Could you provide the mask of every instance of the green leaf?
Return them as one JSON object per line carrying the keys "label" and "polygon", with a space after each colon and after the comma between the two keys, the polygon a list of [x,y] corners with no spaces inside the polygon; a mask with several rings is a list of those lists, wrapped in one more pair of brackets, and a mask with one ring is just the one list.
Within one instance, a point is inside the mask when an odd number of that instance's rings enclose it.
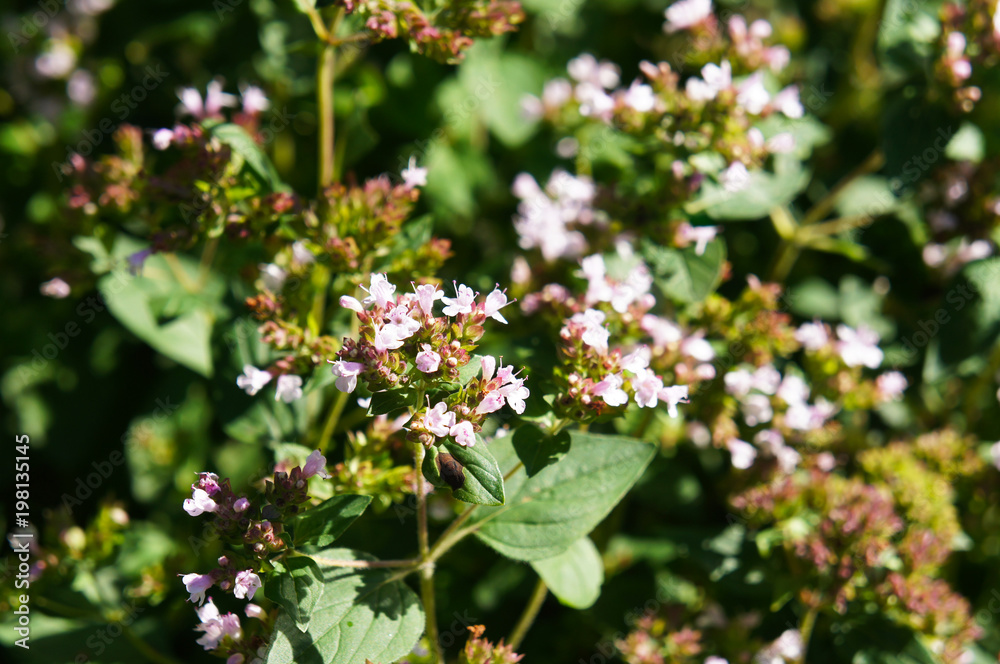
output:
{"label": "green leaf", "polygon": [[212,134],[222,142],[230,147],[233,154],[243,159],[244,163],[254,171],[271,190],[278,190],[285,187],[270,160],[260,147],[246,131],[241,126],[230,123],[223,123],[211,129]]}
{"label": "green leaf", "polygon": [[593,542],[586,536],[574,542],[565,552],[555,556],[531,562],[532,566],[555,596],[565,605],[578,609],[586,609],[593,605],[599,596],[604,579],[604,570],[601,556]]}
{"label": "green leaf", "polygon": [[471,380],[480,374],[482,367],[481,361],[483,356],[477,354],[471,356],[469,362],[465,365],[459,368],[459,383],[464,386],[468,384]]}
{"label": "green leaf", "polygon": [[641,248],[642,253],[653,271],[657,285],[662,292],[676,301],[687,303],[702,302],[720,283],[726,256],[725,244],[719,239],[708,244],[703,254],[699,256],[693,246],[680,250],[658,246],[648,241],[644,241]]}
{"label": "green leaf", "polygon": [[[265,660],[266,664],[364,664],[367,659],[377,662],[393,662],[408,655],[424,631],[424,614],[417,596],[402,581],[389,581],[391,571],[323,567],[322,572],[323,592],[313,607],[306,632],[299,631],[292,617],[286,612],[279,614]],[[320,552],[317,557],[352,560],[375,560],[366,554],[348,549],[331,549]]]}
{"label": "green leaf", "polygon": [[309,545],[319,547],[326,547],[333,543],[365,510],[372,500],[371,496],[351,495],[334,496],[292,519],[290,523],[296,545],[301,546]]}
{"label": "green leaf", "polygon": [[766,217],[772,208],[789,204],[809,183],[810,175],[797,160],[788,155],[779,155],[775,160],[775,173],[763,171],[750,171],[749,180],[745,187],[736,192],[728,192],[719,184],[709,181],[704,182],[701,196],[687,206],[691,210],[702,210],[712,219],[723,221],[754,220]]}
{"label": "green leaf", "polygon": [[[441,488],[451,488],[455,498],[464,502],[482,505],[493,506],[503,505],[505,500],[503,476],[495,459],[481,437],[477,434],[475,446],[465,447],[450,440],[431,448],[423,463],[423,471],[426,478],[435,486]],[[450,454],[461,467],[452,465],[453,473],[457,471],[461,487],[455,490],[441,475],[438,465],[438,457],[442,454]]]}
{"label": "green leaf", "polygon": [[[507,487],[512,496],[503,507],[478,509],[472,520],[482,525],[476,534],[482,541],[502,554],[512,558],[528,561],[547,558],[560,554],[577,540],[586,535],[607,515],[639,478],[656,453],[656,446],[626,437],[591,434],[575,431],[570,433],[571,446],[565,457],[557,464],[548,466],[530,479],[517,473],[508,480]],[[493,451],[501,461],[501,469],[511,470],[517,461],[508,437],[493,442]]]}
{"label": "green leaf", "polygon": [[308,627],[313,609],[322,597],[324,590],[323,572],[317,563],[311,558],[303,556],[294,556],[282,561],[286,572],[276,575],[268,580],[264,587],[266,596],[280,606],[300,631],[304,632]]}
{"label": "green leaf", "polygon": [[414,398],[416,394],[406,390],[384,390],[372,394],[368,412],[369,416],[385,414],[394,414],[406,409],[415,404]]}
{"label": "green leaf", "polygon": [[946,147],[945,154],[948,158],[954,161],[970,161],[978,164],[983,160],[985,153],[985,138],[981,129],[974,124],[966,122],[952,138]]}
{"label": "green leaf", "polygon": [[519,459],[523,462],[527,475],[531,478],[544,468],[562,459],[569,450],[571,441],[569,432],[563,431],[555,436],[548,435],[532,424],[527,424],[518,428],[513,434],[512,443]]}
{"label": "green leaf", "polygon": [[[196,290],[188,290],[190,284],[199,283],[199,270],[197,262],[183,256],[175,256],[172,269],[163,256],[155,255],[146,259],[142,276],[133,276],[121,269],[110,272],[99,279],[98,288],[110,312],[131,332],[162,354],[207,377],[212,376],[213,368],[210,344],[212,330],[216,317],[228,311],[219,303],[226,290],[220,279],[212,276]],[[113,254],[120,256],[139,250],[142,246],[121,237],[116,243]],[[182,283],[177,279],[179,274],[188,283]]]}

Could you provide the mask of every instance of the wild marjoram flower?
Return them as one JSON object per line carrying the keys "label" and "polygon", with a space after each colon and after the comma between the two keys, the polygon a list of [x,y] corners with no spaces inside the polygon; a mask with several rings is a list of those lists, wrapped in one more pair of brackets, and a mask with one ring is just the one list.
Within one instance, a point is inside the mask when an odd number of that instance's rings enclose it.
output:
{"label": "wild marjoram flower", "polygon": [[[429,387],[444,387],[460,382],[459,370],[468,363],[484,331],[483,325],[488,318],[507,324],[500,311],[510,303],[505,292],[497,285],[482,301],[474,290],[465,284],[454,283],[454,297],[447,296],[437,285],[429,284],[413,285],[413,292],[399,294],[384,274],[373,274],[366,290],[369,295],[361,301],[349,296],[341,297],[341,306],[354,311],[360,322],[358,339],[346,339],[337,360],[330,360],[338,389],[343,392],[354,392],[360,376],[372,392],[419,386],[419,393],[426,394]],[[482,377],[468,381],[464,388],[433,404],[419,404],[410,424],[408,437],[428,445],[448,437],[465,446],[473,446],[485,416],[508,404],[516,413],[523,413],[529,390],[510,366],[497,365],[496,359],[486,356],[481,359]],[[434,306],[437,299],[443,302],[443,316],[434,316]]]}

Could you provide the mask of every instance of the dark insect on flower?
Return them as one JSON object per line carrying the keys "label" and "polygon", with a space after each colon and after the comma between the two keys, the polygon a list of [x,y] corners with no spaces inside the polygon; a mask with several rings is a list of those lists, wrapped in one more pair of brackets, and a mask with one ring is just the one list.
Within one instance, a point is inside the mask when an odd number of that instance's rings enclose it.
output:
{"label": "dark insect on flower", "polygon": [[437,463],[440,474],[442,478],[454,491],[463,488],[465,482],[464,467],[453,455],[446,453],[440,453],[437,458]]}

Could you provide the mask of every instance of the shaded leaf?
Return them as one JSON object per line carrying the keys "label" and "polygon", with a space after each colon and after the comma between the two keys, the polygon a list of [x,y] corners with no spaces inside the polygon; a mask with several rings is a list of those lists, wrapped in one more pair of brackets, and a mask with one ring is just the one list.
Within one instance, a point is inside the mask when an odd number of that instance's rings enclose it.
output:
{"label": "shaded leaf", "polygon": [[571,441],[569,432],[563,431],[555,436],[548,435],[532,424],[527,424],[518,428],[513,434],[512,443],[518,457],[524,464],[526,472],[529,477],[533,476],[546,467],[560,460],[569,451]]}
{"label": "shaded leaf", "polygon": [[[379,662],[393,662],[408,654],[424,631],[424,614],[417,596],[402,581],[388,581],[391,572],[384,570],[361,570],[350,568],[322,568],[323,593],[314,606],[305,632],[300,631],[287,612],[279,614],[265,660],[266,664],[364,664],[366,659]],[[318,553],[316,557],[353,560],[375,560],[366,554],[348,549],[330,549]]]}
{"label": "shaded leaf", "polygon": [[307,629],[313,609],[322,596],[324,587],[322,571],[316,562],[311,558],[303,556],[294,556],[282,561],[285,568],[283,573],[273,576],[264,586],[266,596],[280,606],[301,632]]}
{"label": "shaded leaf", "polygon": [[588,608],[594,604],[599,596],[604,579],[604,570],[601,556],[593,542],[586,536],[574,542],[565,552],[549,558],[533,561],[531,565],[543,580],[551,592],[565,605],[579,609]]}
{"label": "shaded leaf", "polygon": [[372,500],[371,496],[351,495],[339,495],[332,497],[292,519],[289,523],[297,546],[309,545],[319,547],[329,546],[363,513]]}
{"label": "shaded leaf", "polygon": [[[478,510],[472,521],[482,524],[476,535],[485,543],[504,555],[526,561],[548,558],[562,553],[574,542],[587,534],[606,516],[638,479],[655,454],[657,447],[628,437],[591,434],[575,431],[570,433],[571,446],[565,457],[557,464],[548,466],[529,479],[515,474],[508,482],[508,491],[512,494],[505,506]],[[517,460],[510,443],[504,438],[493,442],[494,451],[502,460],[501,469],[513,468]]]}

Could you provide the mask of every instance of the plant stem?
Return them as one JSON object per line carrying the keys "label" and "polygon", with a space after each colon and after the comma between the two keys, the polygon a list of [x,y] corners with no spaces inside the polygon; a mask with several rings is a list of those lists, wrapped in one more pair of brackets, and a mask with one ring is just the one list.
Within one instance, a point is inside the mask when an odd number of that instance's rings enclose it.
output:
{"label": "plant stem", "polygon": [[819,201],[805,214],[802,220],[802,226],[814,224],[822,220],[833,207],[840,194],[859,177],[868,173],[880,169],[884,163],[884,156],[881,151],[877,149],[842,179]]}
{"label": "plant stem", "polygon": [[827,236],[832,235],[855,228],[863,227],[872,223],[880,214],[866,213],[841,217],[828,221],[803,228],[799,234],[804,238],[808,238],[811,236]]}
{"label": "plant stem", "polygon": [[426,626],[425,633],[435,660],[439,664],[444,664],[444,658],[440,642],[436,616],[436,603],[433,579],[433,563],[420,569],[420,579],[421,593],[426,619]]}
{"label": "plant stem", "polygon": [[319,57],[319,65],[317,75],[317,94],[319,117],[319,150],[320,154],[318,183],[320,192],[333,183],[334,163],[334,92],[335,46],[328,43],[322,47]]}
{"label": "plant stem", "polygon": [[161,652],[149,644],[140,637],[129,627],[122,625],[122,631],[131,644],[147,658],[151,661],[160,664],[180,664],[180,660],[175,659]]}
{"label": "plant stem", "polygon": [[426,454],[426,450],[423,444],[416,443],[415,463],[417,502],[418,542],[421,562],[420,577],[421,596],[426,618],[426,628],[425,633],[428,640],[436,662],[443,664],[444,660],[441,648],[436,617],[436,601],[433,582],[434,566],[429,557],[430,551],[428,536],[427,511],[424,477],[422,471],[422,465]]}
{"label": "plant stem", "polygon": [[362,561],[364,560],[341,560],[324,558],[310,555],[309,557],[322,565],[330,567],[341,567],[365,569],[407,567],[416,567],[421,561],[417,559],[389,560]]}
{"label": "plant stem", "polygon": [[539,579],[531,596],[517,624],[508,638],[508,642],[512,649],[517,649],[520,645],[537,616],[542,606],[547,595],[548,590],[543,580]]}
{"label": "plant stem", "polygon": [[350,394],[346,392],[338,392],[333,407],[325,424],[316,448],[324,455],[345,407]]}
{"label": "plant stem", "polygon": [[217,236],[209,240],[203,250],[199,268],[199,273],[198,286],[200,290],[207,282],[213,260],[218,248],[220,239]]}
{"label": "plant stem", "polygon": [[810,607],[803,616],[800,622],[799,631],[802,644],[802,650],[801,655],[795,664],[805,664],[811,635],[819,610],[815,607]]}

